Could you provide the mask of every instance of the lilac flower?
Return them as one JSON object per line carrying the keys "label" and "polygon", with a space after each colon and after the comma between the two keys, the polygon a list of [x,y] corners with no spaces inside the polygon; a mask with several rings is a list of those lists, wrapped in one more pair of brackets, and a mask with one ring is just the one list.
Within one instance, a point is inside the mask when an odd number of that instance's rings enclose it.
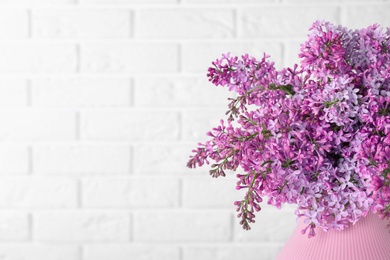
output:
{"label": "lilac flower", "polygon": [[208,72],[209,79],[214,85],[226,87],[237,93],[235,98],[230,98],[226,119],[208,133],[209,140],[195,149],[187,165],[192,168],[212,163],[210,173],[214,177],[225,176],[227,170],[240,171],[236,189],[246,189],[244,199],[234,202],[243,228],[249,230],[264,198],[268,198],[267,203],[279,208],[285,203],[298,205],[294,214],[303,218],[307,226],[302,232],[315,237],[315,228],[342,230],[355,223],[371,211],[390,221],[390,28],[383,30],[377,24],[358,30],[352,30],[323,21],[316,21],[311,28],[308,40],[302,44],[300,54],[301,64],[278,71],[265,53],[260,60],[246,54],[239,58],[226,54],[214,62]]}

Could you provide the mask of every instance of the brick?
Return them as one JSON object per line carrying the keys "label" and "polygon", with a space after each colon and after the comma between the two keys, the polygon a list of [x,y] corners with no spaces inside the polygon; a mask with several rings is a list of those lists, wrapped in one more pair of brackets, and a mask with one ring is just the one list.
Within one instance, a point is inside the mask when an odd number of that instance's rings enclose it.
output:
{"label": "brick", "polygon": [[129,106],[131,102],[131,83],[129,79],[115,78],[94,78],[90,77],[66,78],[40,78],[32,79],[31,87],[32,105],[37,106],[64,107],[100,107],[123,106]]}
{"label": "brick", "polygon": [[34,6],[42,4],[47,5],[58,5],[69,4],[73,4],[77,3],[78,0],[0,0],[0,4],[11,5],[34,5]]}
{"label": "brick", "polygon": [[165,212],[160,211],[156,212],[148,212],[148,215],[144,212],[139,212],[135,213],[134,226],[134,241],[137,242],[217,242],[228,242],[231,233],[231,229],[230,225],[231,221],[231,215],[225,211],[207,211],[209,212],[195,211],[188,212],[182,211],[167,211]]}
{"label": "brick", "polygon": [[0,71],[2,73],[67,73],[76,72],[78,60],[76,46],[73,44],[51,43],[2,43],[0,46]]}
{"label": "brick", "polygon": [[138,36],[148,38],[232,38],[235,34],[234,13],[233,9],[210,9],[190,8],[153,9],[147,8],[149,9],[141,9],[138,15],[137,31],[139,31]]}
{"label": "brick", "polygon": [[8,245],[2,244],[4,245],[0,245],[0,254],[4,260],[67,260],[79,260],[79,251],[77,246],[73,245],[54,245],[22,244],[18,244]]}
{"label": "brick", "polygon": [[[364,0],[330,0],[326,2],[329,3],[346,3],[350,2],[354,4],[360,2],[371,2],[369,3],[376,2],[380,2],[389,1],[387,0],[370,0],[372,1]],[[285,0],[286,3],[317,3],[322,4],[325,3],[321,0]]]}
{"label": "brick", "polygon": [[246,53],[259,59],[263,57],[264,52],[272,56],[270,60],[274,61],[277,65],[282,63],[282,46],[280,42],[276,42],[236,41],[238,42],[230,41],[211,41],[213,42],[183,43],[183,55],[182,59],[183,69],[186,72],[191,72],[202,73],[206,76],[208,68],[212,66],[211,62],[221,58],[222,54],[230,52],[232,56],[239,56],[246,54]]}
{"label": "brick", "polygon": [[186,164],[189,157],[191,151],[194,147],[174,143],[169,145],[163,144],[142,144],[134,146],[134,174],[157,174],[162,175],[179,174],[183,174],[183,172],[190,172],[186,168]]}
{"label": "brick", "polygon": [[[384,4],[370,5],[353,5],[347,6],[345,13],[345,24],[342,25],[356,29],[365,28],[375,23],[379,24],[385,28],[390,26],[390,18],[388,14],[390,9],[390,3],[382,3]],[[362,10],[364,10],[364,14],[362,14]]]}
{"label": "brick", "polygon": [[14,107],[21,106],[19,107],[27,106],[28,96],[27,85],[27,81],[23,79],[13,78],[9,78],[11,79],[0,79],[0,106],[9,107]]}
{"label": "brick", "polygon": [[224,114],[228,110],[228,106],[222,106],[217,108],[209,109],[188,110],[183,113],[183,140],[202,141],[211,139],[205,134],[210,131],[215,127],[219,125],[222,118],[225,119],[228,117]]}
{"label": "brick", "polygon": [[81,72],[88,73],[171,73],[178,72],[179,66],[179,47],[177,44],[167,43],[151,43],[111,43],[107,44],[103,43],[99,44],[85,44],[81,45]]}
{"label": "brick", "polygon": [[280,245],[270,244],[249,245],[241,244],[231,244],[233,245],[219,246],[221,245],[193,246],[185,246],[183,250],[183,260],[195,260],[199,259],[206,260],[225,260],[248,259],[253,259],[272,260],[276,259],[276,257],[280,249]]}
{"label": "brick", "polygon": [[52,242],[56,241],[61,242],[100,242],[98,241],[113,242],[128,241],[130,232],[130,217],[127,213],[113,212],[95,212],[77,211],[71,212],[66,211],[62,212],[35,212],[33,215],[33,239],[36,241],[48,241]]}
{"label": "brick", "polygon": [[26,38],[29,36],[28,15],[27,10],[19,9],[0,9],[0,39],[21,38]]}
{"label": "brick", "polygon": [[135,207],[140,208],[149,208],[174,207],[178,206],[179,194],[179,181],[174,179],[140,178],[94,178],[82,179],[82,199],[84,207],[111,208]]}
{"label": "brick", "polygon": [[50,145],[34,146],[33,151],[33,172],[36,174],[127,174],[130,170],[130,148],[126,146],[104,145],[68,145]]}
{"label": "brick", "polygon": [[[186,3],[197,4],[238,4],[247,4],[247,3],[259,4],[259,1],[257,0],[181,0]],[[275,0],[261,0],[261,4],[269,3],[273,3],[277,1]]]}
{"label": "brick", "polygon": [[[338,6],[310,5],[304,5],[263,6],[260,8],[242,8],[239,17],[240,38],[241,37],[262,38],[271,36],[275,37],[302,36],[306,36],[309,28],[314,21],[323,19],[338,23],[340,22],[340,10]],[[294,19],[298,17],[301,19]]]}
{"label": "brick", "polygon": [[131,34],[131,29],[130,25],[131,17],[130,11],[123,9],[55,9],[46,9],[34,9],[32,12],[32,21],[33,27],[32,34],[33,38],[79,38],[83,39],[92,38],[128,38]]}
{"label": "brick", "polygon": [[160,246],[152,245],[124,245],[120,244],[112,245],[105,244],[103,245],[85,245],[83,248],[83,260],[107,260],[109,259],[122,260],[177,260],[181,259],[180,256],[179,248],[169,245]]}
{"label": "brick", "polygon": [[4,245],[0,245],[0,254],[4,260],[66,260],[79,260],[79,254],[77,246],[71,245],[50,245],[28,244],[20,244],[6,245],[2,244]]}
{"label": "brick", "polygon": [[176,3],[180,0],[78,0],[82,3],[91,4],[132,4],[157,3],[159,4],[164,3],[162,4],[169,3]]}
{"label": "brick", "polygon": [[300,64],[301,59],[297,56],[300,52],[300,45],[308,39],[306,38],[302,38],[302,40],[298,41],[290,40],[292,41],[287,41],[286,47],[285,58],[285,67],[289,67],[292,68],[294,64]]}
{"label": "brick", "polygon": [[65,178],[34,178],[30,177],[8,178],[1,178],[0,185],[0,207],[13,208],[61,208],[76,207],[77,203],[77,181]]}
{"label": "brick", "polygon": [[29,171],[29,151],[27,147],[22,145],[8,145],[2,144],[0,147],[0,158],[2,158],[0,161],[0,174],[27,174]]}
{"label": "brick", "polygon": [[[27,214],[19,212],[5,211],[0,211],[0,241],[17,241],[19,242],[28,240],[30,236],[30,229],[29,218]],[[1,253],[1,248],[0,251]]]}
{"label": "brick", "polygon": [[227,98],[232,94],[227,89],[223,89],[220,87],[216,87],[211,83],[210,83],[205,75],[201,77],[140,77],[135,79],[134,87],[135,91],[135,106],[148,107],[208,107],[228,104]]}
{"label": "brick", "polygon": [[179,135],[179,115],[177,112],[169,111],[141,111],[129,109],[114,109],[110,110],[94,110],[84,111],[81,115],[81,138],[87,140],[109,140],[146,141],[164,141],[177,140]]}
{"label": "brick", "polygon": [[76,131],[75,121],[75,113],[71,111],[50,110],[28,109],[2,109],[0,112],[0,123],[2,126],[0,130],[0,140],[17,140],[42,141],[65,140],[74,140]]}
{"label": "brick", "polygon": [[243,230],[238,218],[234,220],[234,233],[233,237],[235,242],[244,243],[251,243],[249,242],[261,243],[270,242],[282,244],[289,238],[296,226],[296,217],[294,213],[294,207],[290,205],[286,205],[280,210],[266,204],[266,197],[263,205],[259,205],[263,208],[260,212],[256,213],[256,223],[252,224],[251,227],[252,228],[250,232]]}
{"label": "brick", "polygon": [[[241,194],[235,189],[237,180],[234,174],[228,175],[224,178],[222,177],[217,179],[209,177],[207,173],[201,178],[185,178],[183,181],[183,201],[182,205],[186,208],[225,208],[231,210],[235,210],[234,201],[239,200],[243,198]],[[205,168],[210,168],[209,166],[205,166]],[[198,192],[201,190],[203,192]]]}

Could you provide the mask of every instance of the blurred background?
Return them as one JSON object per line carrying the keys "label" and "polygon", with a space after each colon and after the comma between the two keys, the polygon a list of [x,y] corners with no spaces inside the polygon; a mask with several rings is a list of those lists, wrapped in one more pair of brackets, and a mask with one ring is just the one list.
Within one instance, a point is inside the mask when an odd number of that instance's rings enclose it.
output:
{"label": "blurred background", "polygon": [[248,54],[259,57],[268,52],[278,69],[298,62],[299,44],[305,40],[312,21],[322,19],[353,28],[361,28],[377,22],[386,27],[390,26],[390,1],[380,0],[111,0],[0,0],[0,260],[199,260],[274,259],[295,226],[294,208],[290,205],[280,210],[264,206],[250,232],[243,231],[235,214],[233,201],[242,199],[243,194],[235,190],[236,179],[233,173],[225,178],[211,179],[207,167],[194,170],[186,169],[186,160],[198,142],[207,140],[205,133],[219,122],[227,108],[228,89],[217,88],[207,81],[206,72],[211,63],[223,53],[230,52],[234,55]]}

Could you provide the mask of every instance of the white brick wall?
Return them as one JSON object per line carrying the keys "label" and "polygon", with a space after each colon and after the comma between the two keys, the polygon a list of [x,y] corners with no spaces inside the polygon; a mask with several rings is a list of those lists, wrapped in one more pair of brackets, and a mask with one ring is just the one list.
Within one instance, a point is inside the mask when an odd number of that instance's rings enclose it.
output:
{"label": "white brick wall", "polygon": [[185,166],[188,156],[198,141],[206,139],[205,132],[216,125],[226,109],[228,92],[224,89],[214,87],[206,80],[206,71],[212,60],[229,51],[236,55],[247,53],[258,56],[265,52],[270,53],[278,68],[296,63],[300,42],[306,38],[308,26],[316,19],[325,19],[355,28],[375,23],[390,27],[390,0],[89,0],[0,0],[0,258],[10,260],[204,260],[273,259],[294,227],[293,207],[287,207],[280,211],[265,205],[251,231],[242,231],[235,216],[233,201],[241,198],[242,193],[235,190],[235,174],[217,180],[209,177],[206,169],[189,170]]}

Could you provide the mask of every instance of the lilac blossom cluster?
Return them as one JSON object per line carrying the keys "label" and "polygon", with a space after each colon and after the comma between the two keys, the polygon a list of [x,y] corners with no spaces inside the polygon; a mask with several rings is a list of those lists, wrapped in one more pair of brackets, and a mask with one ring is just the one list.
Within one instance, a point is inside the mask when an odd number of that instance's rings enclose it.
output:
{"label": "lilac blossom cluster", "polygon": [[259,59],[244,55],[240,58],[226,54],[214,62],[208,72],[209,79],[214,85],[227,87],[238,94],[234,98],[230,98],[229,109],[226,114],[226,119],[208,133],[210,139],[204,143],[200,143],[188,162],[188,167],[192,168],[206,164],[212,159],[210,174],[214,177],[225,176],[226,170],[239,171],[237,189],[247,189],[243,199],[234,203],[243,228],[249,230],[250,224],[255,222],[255,213],[261,210],[260,204],[265,198],[269,204],[279,208],[285,203],[298,205],[294,214],[303,218],[308,227],[301,231],[311,237],[315,235],[315,228],[342,230],[367,215],[370,211],[384,219],[390,220],[390,28],[384,29],[375,24],[364,29],[354,30],[317,20],[312,26],[307,41],[302,44],[300,52],[301,64],[277,71],[267,55]]}

